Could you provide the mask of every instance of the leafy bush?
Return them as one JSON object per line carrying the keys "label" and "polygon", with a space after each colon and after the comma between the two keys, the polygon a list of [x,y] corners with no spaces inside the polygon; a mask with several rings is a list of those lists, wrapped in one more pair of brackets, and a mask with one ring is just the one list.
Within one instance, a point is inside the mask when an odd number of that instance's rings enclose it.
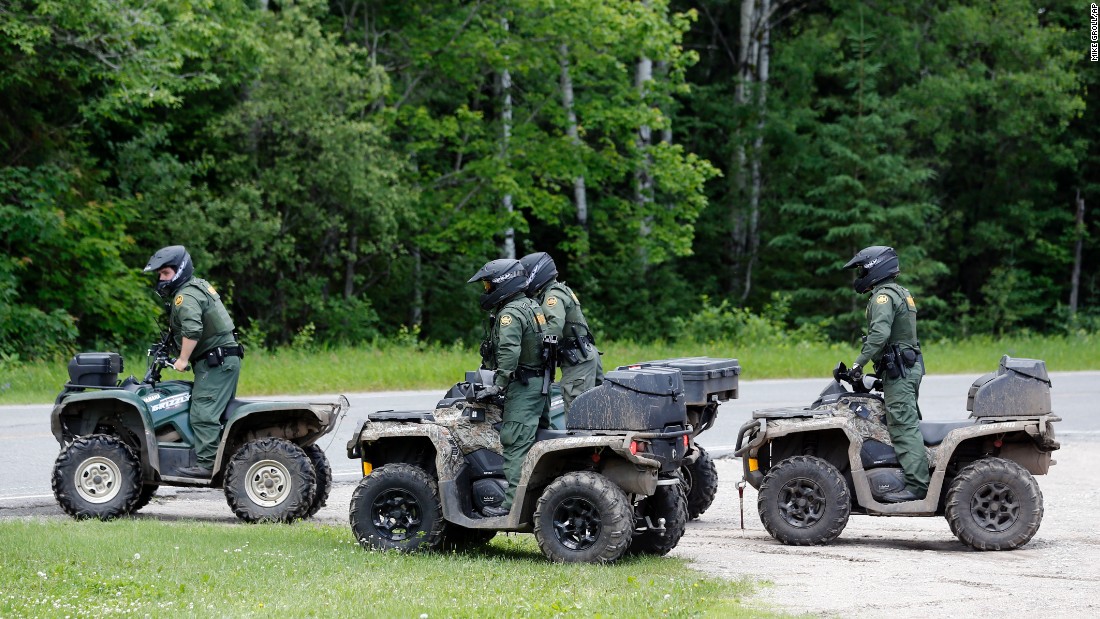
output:
{"label": "leafy bush", "polygon": [[786,321],[790,308],[790,296],[773,293],[771,303],[767,304],[761,313],[757,314],[746,308],[733,307],[725,298],[716,306],[706,295],[701,298],[701,309],[688,317],[673,319],[673,332],[677,339],[685,339],[701,343],[728,342],[739,344],[768,344],[779,345],[797,343],[822,343],[826,340],[822,324],[805,324],[793,329],[789,328]]}

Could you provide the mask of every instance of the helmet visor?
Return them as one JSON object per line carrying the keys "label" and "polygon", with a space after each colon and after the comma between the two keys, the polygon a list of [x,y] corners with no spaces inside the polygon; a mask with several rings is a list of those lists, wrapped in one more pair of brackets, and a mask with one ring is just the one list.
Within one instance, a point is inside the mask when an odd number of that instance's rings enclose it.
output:
{"label": "helmet visor", "polygon": [[492,287],[492,283],[488,280],[482,280],[485,292],[489,292],[490,291]]}

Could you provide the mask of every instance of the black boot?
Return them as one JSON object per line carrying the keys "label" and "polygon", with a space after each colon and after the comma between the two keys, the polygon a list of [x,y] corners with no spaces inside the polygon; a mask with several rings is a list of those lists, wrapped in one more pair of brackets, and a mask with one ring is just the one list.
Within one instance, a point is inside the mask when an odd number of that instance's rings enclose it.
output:
{"label": "black boot", "polygon": [[901,503],[922,500],[926,497],[919,495],[908,489],[887,493],[878,500],[883,503]]}
{"label": "black boot", "polygon": [[196,466],[194,467],[181,467],[178,471],[181,476],[193,478],[211,479],[213,473],[212,469],[200,466]]}
{"label": "black boot", "polygon": [[510,509],[502,507],[490,506],[484,506],[481,511],[482,515],[486,517],[497,517],[506,516],[510,513]]}

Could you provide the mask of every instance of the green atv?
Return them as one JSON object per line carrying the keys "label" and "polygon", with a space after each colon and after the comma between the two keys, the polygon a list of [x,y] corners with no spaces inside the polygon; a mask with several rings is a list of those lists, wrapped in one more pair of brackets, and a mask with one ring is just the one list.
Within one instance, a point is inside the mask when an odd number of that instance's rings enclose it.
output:
{"label": "green atv", "polygon": [[287,522],[312,516],[326,503],[332,484],[331,466],[317,440],[333,431],[350,404],[343,396],[335,403],[311,403],[231,400],[222,416],[223,429],[211,480],[180,476],[179,470],[196,464],[195,438],[189,422],[192,381],[161,380],[161,370],[175,362],[168,354],[167,338],[150,348],[148,371],[140,383],[132,375],[120,383],[116,380],[124,362],[118,353],[78,353],[68,365],[69,380],[57,397],[51,416],[52,430],[61,447],[52,475],[52,491],[63,510],[75,518],[110,519],[130,514],[147,505],[160,485],[223,488],[228,503],[237,517],[248,522],[267,521]]}

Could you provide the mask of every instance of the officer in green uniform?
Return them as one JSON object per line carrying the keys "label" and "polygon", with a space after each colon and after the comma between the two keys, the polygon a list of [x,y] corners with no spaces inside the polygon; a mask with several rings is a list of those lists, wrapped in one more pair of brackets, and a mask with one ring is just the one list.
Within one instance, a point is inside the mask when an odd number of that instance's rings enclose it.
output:
{"label": "officer in green uniform", "polygon": [[196,438],[196,467],[181,467],[180,474],[190,477],[210,479],[222,428],[220,417],[235,394],[244,350],[236,342],[233,322],[214,287],[205,280],[194,277],[193,263],[184,246],[169,246],[155,253],[144,268],[144,272],[157,272],[156,290],[167,302],[170,331],[180,355],[172,367],[179,372],[185,371],[189,363],[193,367],[195,378],[190,401],[190,422]]}
{"label": "officer in green uniform", "polygon": [[538,252],[522,257],[521,263],[528,274],[527,295],[540,304],[547,321],[547,333],[558,337],[558,361],[562,374],[560,383],[566,414],[574,398],[603,382],[603,370],[599,352],[596,348],[594,338],[585,318],[577,295],[565,284],[557,280],[558,272],[554,260],[546,252]]}
{"label": "officer in green uniform", "polygon": [[476,395],[479,400],[504,395],[503,422],[500,434],[508,486],[504,503],[499,507],[489,506],[482,509],[483,515],[493,517],[507,515],[511,509],[521,474],[523,460],[534,443],[537,428],[549,428],[549,393],[542,394],[545,365],[543,358],[543,340],[546,321],[538,305],[526,296],[526,274],[518,259],[501,259],[488,262],[467,283],[482,281],[485,291],[480,298],[480,308],[489,312],[489,328],[481,347],[482,368],[494,371],[493,384]]}
{"label": "officer in green uniform", "polygon": [[925,372],[916,327],[917,308],[912,295],[895,281],[900,269],[898,257],[893,247],[873,246],[862,250],[845,265],[845,269],[857,269],[854,289],[860,294],[871,292],[866,312],[869,327],[861,351],[852,367],[851,376],[855,381],[862,378],[862,367],[871,360],[882,382],[889,432],[898,460],[904,471],[906,486],[904,490],[886,494],[880,501],[896,503],[923,499],[926,495],[930,477],[926,451],[919,425],[921,417],[918,405],[919,386]]}

